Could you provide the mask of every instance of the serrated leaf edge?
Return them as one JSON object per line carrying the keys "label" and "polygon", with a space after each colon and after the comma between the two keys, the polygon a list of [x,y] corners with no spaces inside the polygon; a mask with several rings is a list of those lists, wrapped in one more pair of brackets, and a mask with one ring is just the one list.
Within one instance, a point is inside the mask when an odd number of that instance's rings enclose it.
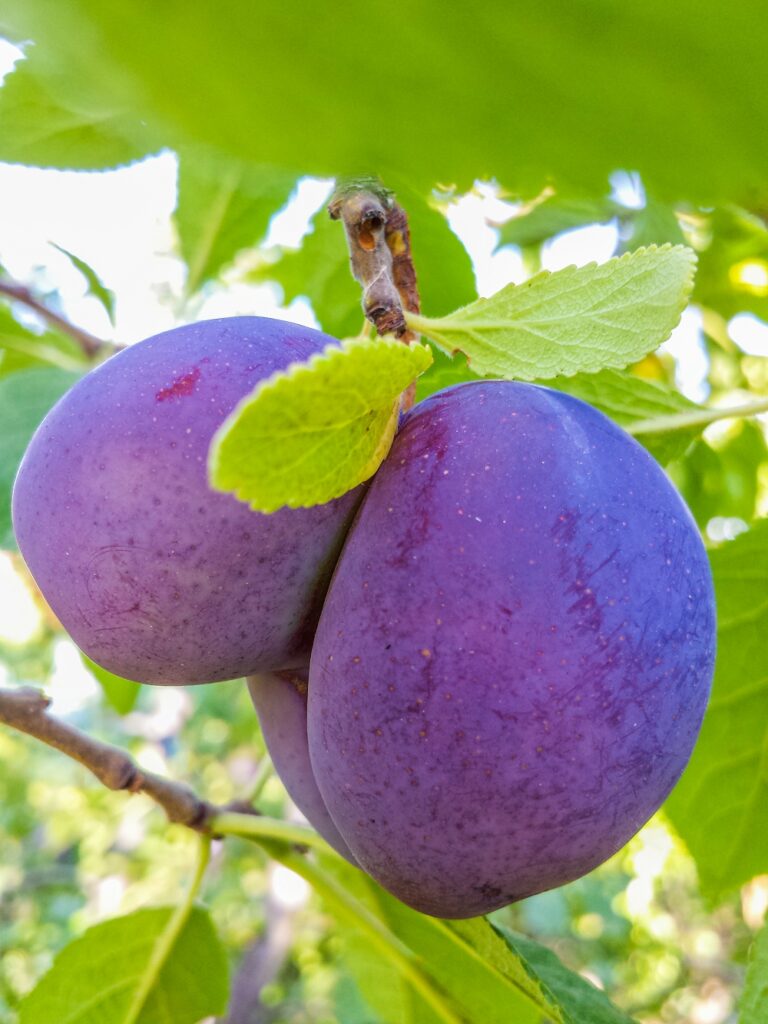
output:
{"label": "serrated leaf edge", "polygon": [[[207,469],[210,486],[217,490],[232,494],[255,511],[271,514],[282,508],[297,508],[312,507],[305,499],[300,502],[294,499],[278,504],[254,504],[254,500],[248,497],[242,487],[232,487],[221,482],[218,463],[221,447],[232,426],[244,409],[257,402],[264,392],[273,388],[286,379],[313,373],[317,365],[343,353],[349,353],[371,344],[423,350],[429,359],[423,369],[417,372],[406,387],[420,376],[432,362],[431,353],[426,345],[405,345],[391,334],[373,339],[355,337],[344,339],[337,343],[330,343],[304,361],[293,361],[284,368],[275,371],[258,383],[251,393],[243,397],[213,435],[208,452]],[[340,497],[370,478],[385,459],[393,442],[397,425],[399,406],[396,394],[392,399],[393,407],[379,441],[371,457],[361,470],[355,483],[315,504],[322,504]],[[341,429],[373,412],[383,411],[385,407],[374,406],[361,415],[357,415],[334,425],[335,429]]]}
{"label": "serrated leaf edge", "polygon": [[[415,330],[423,334],[447,355],[453,357],[459,353],[466,357],[468,366],[472,367],[472,357],[460,348],[449,344],[439,330],[471,333],[472,327],[466,324],[453,327],[451,320],[474,307],[480,307],[492,301],[504,290],[514,291],[527,289],[544,280],[555,276],[566,275],[615,263],[627,262],[638,256],[654,252],[662,253],[677,250],[688,255],[689,266],[680,293],[676,317],[667,335],[657,343],[655,348],[666,341],[679,324],[694,288],[695,274],[698,263],[698,254],[689,246],[664,242],[661,246],[653,244],[611,258],[603,263],[592,261],[583,265],[570,264],[556,271],[541,270],[521,284],[510,283],[504,286],[492,295],[458,308],[446,317],[434,318],[406,313],[406,322]],[[623,369],[632,363],[635,359],[611,358],[607,352],[606,361],[600,369]],[[584,370],[576,369],[556,374],[555,377],[573,377]],[[532,374],[507,379],[535,381],[541,374]],[[487,374],[485,378],[493,378],[499,375]]]}

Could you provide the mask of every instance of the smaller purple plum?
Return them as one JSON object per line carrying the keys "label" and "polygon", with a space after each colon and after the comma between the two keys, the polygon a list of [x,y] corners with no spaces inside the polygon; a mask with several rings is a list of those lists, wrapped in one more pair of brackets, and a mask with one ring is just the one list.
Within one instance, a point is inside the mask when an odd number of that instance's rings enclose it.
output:
{"label": "smaller purple plum", "polygon": [[265,673],[247,678],[248,688],[261,725],[262,734],[276,772],[292,800],[319,834],[339,853],[352,863],[356,863],[329,814],[316,783],[309,756],[307,729],[307,672],[296,671],[279,673]]}

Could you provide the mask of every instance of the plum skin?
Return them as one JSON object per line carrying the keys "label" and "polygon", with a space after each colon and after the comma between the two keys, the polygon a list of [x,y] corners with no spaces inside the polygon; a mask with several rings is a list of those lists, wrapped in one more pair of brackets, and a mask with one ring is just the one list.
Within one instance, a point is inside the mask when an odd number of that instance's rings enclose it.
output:
{"label": "plum skin", "polygon": [[354,864],[354,858],[330,817],[316,783],[309,756],[307,729],[307,695],[308,687],[307,670],[279,673],[263,673],[249,677],[247,681],[249,692],[260,721],[263,738],[276,772],[290,797],[315,830],[340,854]]}
{"label": "plum skin", "polygon": [[477,915],[580,877],[617,851],[661,805],[689,759],[710,692],[715,646],[714,598],[708,561],[698,530],[677,492],[648,453],[601,413],[568,395],[512,382],[478,382],[451,388],[428,398],[409,413],[354,522],[332,580],[315,638],[310,669],[308,732],[313,773],[331,817],[360,865],[403,902],[430,915],[459,918]]}
{"label": "plum skin", "polygon": [[212,435],[239,401],[264,378],[337,342],[319,331],[266,318],[236,317],[196,323],[159,334],[119,353],[89,373],[62,398],[39,427],[20,466],[13,493],[13,520],[20,550],[42,592],[73,639],[94,661],[118,675],[148,683],[181,684],[228,679],[259,671],[307,665],[314,628],[333,565],[360,494],[351,493],[325,506],[261,515],[229,495],[213,492],[207,483],[207,454]]}

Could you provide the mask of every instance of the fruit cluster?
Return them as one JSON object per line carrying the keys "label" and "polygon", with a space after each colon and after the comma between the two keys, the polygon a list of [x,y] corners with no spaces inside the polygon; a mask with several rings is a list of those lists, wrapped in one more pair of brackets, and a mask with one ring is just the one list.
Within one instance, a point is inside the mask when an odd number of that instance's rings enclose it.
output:
{"label": "fruit cluster", "polygon": [[329,843],[415,909],[449,918],[476,915],[576,878],[613,854],[659,808],[689,759],[706,705],[714,659],[714,602],[708,562],[698,531],[667,477],[644,449],[602,414],[570,396],[532,385],[487,380],[455,386],[426,399],[404,416],[392,449],[370,485],[322,507],[261,514],[207,486],[206,459],[213,432],[259,380],[334,343],[332,338],[302,327],[259,318],[234,318],[191,325],[151,338],[113,357],[78,383],[50,413],[31,442],[14,487],[14,519],[19,546],[42,591],[73,638],[92,659],[117,674],[150,683],[183,684],[246,676],[277,769],[296,802]]}

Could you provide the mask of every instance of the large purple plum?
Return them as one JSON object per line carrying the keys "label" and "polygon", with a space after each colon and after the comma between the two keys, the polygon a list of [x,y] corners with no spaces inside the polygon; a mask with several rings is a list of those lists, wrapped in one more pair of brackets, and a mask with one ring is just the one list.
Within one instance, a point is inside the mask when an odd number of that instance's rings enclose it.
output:
{"label": "large purple plum", "polygon": [[353,493],[322,507],[261,515],[229,495],[212,492],[206,478],[206,458],[212,435],[239,401],[263,378],[324,348],[335,340],[309,328],[263,318],[240,317],[202,322],[165,332],[120,352],[83,378],[52,410],[33,437],[18,474],[13,495],[13,517],[19,547],[42,592],[77,644],[97,663],[119,675],[149,683],[193,683],[227,679],[253,672],[306,665],[326,585],[359,496]]}
{"label": "large purple plum", "polygon": [[319,834],[338,852],[354,864],[354,859],[328,813],[314,777],[309,755],[307,729],[307,674],[304,670],[280,673],[264,673],[247,678],[248,688],[261,725],[263,737],[276,771],[292,800]]}
{"label": "large purple plum", "polygon": [[326,599],[311,656],[308,722],[310,754],[318,786],[334,822],[360,865],[403,901],[428,914],[457,918],[480,914],[583,875],[618,850],[658,808],[678,779],[695,743],[710,689],[715,645],[714,603],[708,560],[698,532],[678,493],[646,451],[599,412],[572,397],[535,386],[506,382],[479,382],[454,387],[427,399],[409,413],[352,526]]}

